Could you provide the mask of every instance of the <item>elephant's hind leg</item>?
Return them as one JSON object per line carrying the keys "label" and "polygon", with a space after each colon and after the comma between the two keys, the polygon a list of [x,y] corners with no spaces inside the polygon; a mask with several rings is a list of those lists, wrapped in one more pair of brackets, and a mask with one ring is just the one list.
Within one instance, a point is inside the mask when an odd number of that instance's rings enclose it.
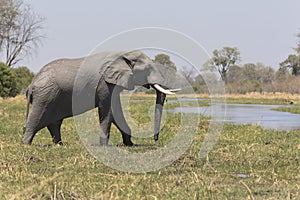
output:
{"label": "elephant's hind leg", "polygon": [[25,144],[31,144],[34,137],[39,130],[45,127],[44,123],[40,121],[44,113],[44,111],[43,107],[39,106],[33,104],[32,108],[26,123],[25,127],[24,136],[22,140],[22,143]]}
{"label": "elephant's hind leg", "polygon": [[54,144],[58,144],[62,145],[63,144],[61,138],[61,131],[60,133],[61,125],[63,120],[61,120],[54,122],[47,126],[48,129],[52,137],[52,140]]}
{"label": "elephant's hind leg", "polygon": [[30,129],[26,126],[23,139],[22,138],[22,142],[23,144],[27,144],[31,145],[33,139],[38,130]]}

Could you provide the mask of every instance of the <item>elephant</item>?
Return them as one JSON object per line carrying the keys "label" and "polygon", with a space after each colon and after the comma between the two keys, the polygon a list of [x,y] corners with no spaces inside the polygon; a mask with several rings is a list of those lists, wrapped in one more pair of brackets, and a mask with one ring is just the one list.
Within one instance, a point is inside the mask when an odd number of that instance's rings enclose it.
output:
{"label": "elephant", "polygon": [[151,59],[146,54],[139,50],[131,50],[127,51],[121,51],[101,52],[86,57],[70,59],[61,59],[53,61],[43,67],[36,75],[27,89],[26,92],[27,103],[26,108],[26,119],[24,127],[24,136],[22,140],[23,144],[31,144],[36,133],[46,126],[52,137],[53,144],[62,144],[61,133],[61,126],[64,119],[70,117],[81,114],[91,109],[98,108],[98,112],[100,125],[100,145],[107,146],[109,140],[111,124],[114,123],[122,135],[123,143],[126,147],[134,145],[131,139],[131,131],[124,117],[120,100],[120,93],[124,90],[132,90],[137,86],[143,86],[149,89],[151,87],[156,90],[156,97],[154,135],[154,140],[158,141],[162,111],[166,95],[171,95],[175,94],[172,90],[167,87],[162,73]]}

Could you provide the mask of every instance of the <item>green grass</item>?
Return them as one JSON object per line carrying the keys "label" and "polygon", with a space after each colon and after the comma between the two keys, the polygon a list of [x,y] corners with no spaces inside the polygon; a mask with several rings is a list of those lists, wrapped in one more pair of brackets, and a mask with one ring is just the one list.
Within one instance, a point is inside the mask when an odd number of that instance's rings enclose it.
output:
{"label": "green grass", "polygon": [[290,106],[286,107],[282,107],[271,109],[274,110],[282,112],[289,112],[295,114],[300,114],[300,107],[298,106]]}
{"label": "green grass", "polygon": [[228,103],[235,104],[261,104],[278,105],[286,105],[290,103],[291,102],[287,100],[282,98],[226,98],[226,102]]}
{"label": "green grass", "polygon": [[[156,171],[138,174],[118,171],[106,166],[91,156],[83,145],[78,136],[72,119],[65,120],[62,127],[64,146],[52,146],[50,135],[45,129],[39,132],[34,139],[32,146],[21,145],[23,123],[24,119],[25,103],[22,99],[0,100],[0,199],[137,199],[300,199],[300,151],[299,147],[300,131],[285,132],[281,131],[263,130],[260,126],[246,125],[225,125],[218,142],[206,158],[200,159],[198,155],[207,130],[209,126],[208,119],[202,117],[193,142],[189,149],[177,160],[170,165]],[[155,150],[169,143],[179,129],[178,125],[182,116],[178,114],[166,113],[165,126],[160,135],[160,144],[155,144],[152,138],[133,138],[134,142],[141,145],[133,148],[119,147],[132,152],[146,152]],[[132,122],[143,122],[148,119],[148,107],[154,104],[150,102],[137,102],[130,105],[128,112],[132,113]],[[114,126],[111,135],[111,139],[116,145],[121,143],[121,135]],[[188,134],[189,124],[181,130]],[[189,119],[192,123],[195,116],[191,115]],[[166,103],[166,106],[174,107],[171,103]]]}

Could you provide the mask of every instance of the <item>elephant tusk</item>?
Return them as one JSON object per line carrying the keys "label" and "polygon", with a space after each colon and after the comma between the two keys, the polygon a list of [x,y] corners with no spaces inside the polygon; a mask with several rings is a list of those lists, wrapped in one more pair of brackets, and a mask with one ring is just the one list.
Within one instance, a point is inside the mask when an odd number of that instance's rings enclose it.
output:
{"label": "elephant tusk", "polygon": [[169,90],[167,90],[163,88],[159,85],[158,84],[154,84],[153,87],[159,91],[165,94],[172,95],[176,94],[175,93]]}
{"label": "elephant tusk", "polygon": [[169,89],[169,91],[173,92],[177,92],[183,90],[180,88],[176,88],[178,89]]}

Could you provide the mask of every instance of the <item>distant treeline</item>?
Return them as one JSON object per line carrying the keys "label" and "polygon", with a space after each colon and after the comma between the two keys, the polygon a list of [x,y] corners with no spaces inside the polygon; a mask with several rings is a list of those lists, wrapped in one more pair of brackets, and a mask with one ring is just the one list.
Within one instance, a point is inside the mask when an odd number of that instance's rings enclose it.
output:
{"label": "distant treeline", "polygon": [[[272,67],[265,66],[260,63],[255,64],[246,64],[242,66],[234,65],[228,70],[226,83],[225,85],[226,93],[239,94],[244,94],[252,92],[261,92],[259,93],[268,92],[273,92],[271,93],[280,92],[284,92],[294,94],[300,94],[300,76],[296,76],[291,73],[287,68],[283,67],[279,68],[276,72]],[[194,79],[190,79],[190,83],[196,93],[209,93],[205,80],[199,75]]]}
{"label": "distant treeline", "polygon": [[[273,93],[278,92],[282,92],[294,94],[300,94],[300,77],[299,73],[295,73],[290,69],[283,65],[276,71],[272,68],[261,63],[254,64],[250,63],[240,66],[235,64],[230,67],[226,73],[226,80],[225,85],[226,93],[233,94],[244,94],[252,92],[261,92],[259,93],[269,92]],[[207,88],[207,80],[203,79],[203,75],[193,76],[194,71],[188,68],[184,68],[178,71],[168,55],[158,54],[153,62],[161,64],[160,67],[164,72],[165,76],[167,82],[171,83],[170,87],[175,88],[181,87],[182,89],[181,93],[210,93],[209,88]],[[27,67],[22,67],[14,68],[10,67],[5,64],[0,62],[0,96],[5,98],[8,97],[13,97],[24,92],[33,79],[34,75]],[[208,81],[214,80],[216,81],[221,79],[215,76]],[[141,89],[136,91],[141,91],[149,93],[155,92]]]}

